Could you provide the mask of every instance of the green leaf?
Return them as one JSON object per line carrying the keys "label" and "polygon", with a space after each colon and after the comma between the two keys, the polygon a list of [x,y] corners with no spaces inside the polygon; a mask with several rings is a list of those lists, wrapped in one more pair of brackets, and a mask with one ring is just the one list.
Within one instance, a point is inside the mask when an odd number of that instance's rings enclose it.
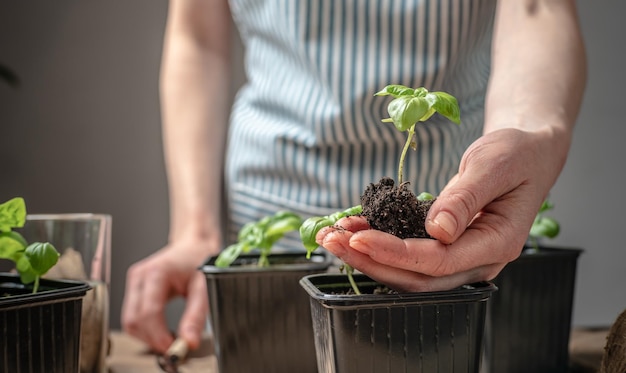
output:
{"label": "green leaf", "polygon": [[58,252],[53,245],[48,242],[43,243],[39,242],[36,242],[29,245],[25,250],[24,254],[28,259],[35,274],[39,276],[43,275],[57,263],[59,256]]}
{"label": "green leaf", "polygon": [[326,216],[318,217],[311,217],[303,222],[299,230],[302,243],[307,251],[307,257],[310,257],[311,253],[316,250],[319,246],[316,241],[316,236],[319,231],[325,227],[334,225],[338,220],[344,217],[357,215],[362,213],[362,205],[357,205],[341,211]]}
{"label": "green leaf", "polygon": [[411,88],[401,85],[389,85],[384,88],[375,94],[375,96],[392,96],[396,98],[404,96],[414,96],[415,90]]}
{"label": "green leaf", "polygon": [[424,97],[430,104],[430,105],[435,111],[457,124],[460,124],[460,110],[457,99],[453,96],[445,92],[430,92]]}
{"label": "green leaf", "polygon": [[332,226],[336,220],[332,220],[326,216],[324,217],[313,217],[308,219],[304,221],[299,230],[300,235],[303,245],[307,251],[307,257],[310,257],[310,254],[317,249],[319,245],[317,244],[316,240],[316,236],[319,231],[323,228],[328,226]]}
{"label": "green leaf", "polygon": [[238,242],[245,242],[251,248],[247,248],[244,252],[248,252],[253,248],[260,246],[264,239],[264,233],[261,224],[264,224],[266,222],[252,222],[244,225],[241,229],[238,236]]}
{"label": "green leaf", "polygon": [[9,232],[13,228],[20,228],[24,226],[26,218],[26,208],[24,200],[22,197],[16,197],[0,205],[0,232]]}
{"label": "green leaf", "polygon": [[540,238],[540,237],[553,238],[559,234],[560,230],[560,226],[558,222],[554,219],[550,217],[541,217],[536,219],[531,227],[530,234],[531,237]]}
{"label": "green leaf", "polygon": [[215,261],[215,265],[218,267],[225,268],[230,266],[239,256],[243,252],[244,246],[242,243],[237,243],[229,246],[221,252],[218,256]]}
{"label": "green leaf", "polygon": [[554,204],[552,203],[547,199],[542,203],[542,204],[539,210],[538,214],[541,214],[554,208]]}
{"label": "green leaf", "polygon": [[417,196],[417,200],[420,201],[429,201],[434,200],[435,197],[430,193],[426,192],[422,192]]}
{"label": "green leaf", "polygon": [[266,216],[255,222],[250,222],[244,225],[240,230],[238,234],[238,242],[228,247],[221,252],[216,259],[216,266],[221,267],[227,267],[231,265],[237,257],[254,249],[260,249],[259,267],[269,264],[267,257],[270,253],[275,243],[283,237],[287,232],[298,230],[302,222],[301,217],[294,213],[289,211],[279,211],[273,215]]}
{"label": "green leaf", "polygon": [[287,212],[283,211],[276,214],[273,219],[271,219],[266,229],[265,233],[266,237],[273,237],[277,236],[281,237],[285,234],[291,231],[298,230],[302,223],[302,218],[296,214],[291,212]]}
{"label": "green leaf", "polygon": [[28,258],[23,254],[25,253],[20,253],[18,258],[15,262],[16,264],[16,268],[20,276],[20,279],[23,284],[29,284],[36,280],[35,279],[39,277],[35,272],[32,267]]}
{"label": "green leaf", "polygon": [[16,262],[23,253],[27,245],[27,243],[21,235],[16,232],[12,231],[10,232],[4,232],[0,233],[0,258],[7,259]]}
{"label": "green leaf", "polygon": [[430,108],[428,102],[422,97],[403,96],[395,99],[390,102],[388,106],[388,112],[396,128],[402,132],[407,130],[417,123],[419,120],[427,114]]}

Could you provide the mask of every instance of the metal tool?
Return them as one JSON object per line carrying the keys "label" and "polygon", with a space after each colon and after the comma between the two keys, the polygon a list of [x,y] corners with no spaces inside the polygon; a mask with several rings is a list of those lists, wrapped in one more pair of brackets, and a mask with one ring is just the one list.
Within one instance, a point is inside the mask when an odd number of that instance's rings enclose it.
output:
{"label": "metal tool", "polygon": [[162,371],[168,373],[180,373],[178,367],[184,363],[187,357],[189,350],[187,343],[181,338],[177,338],[172,344],[165,354],[157,356],[157,362]]}

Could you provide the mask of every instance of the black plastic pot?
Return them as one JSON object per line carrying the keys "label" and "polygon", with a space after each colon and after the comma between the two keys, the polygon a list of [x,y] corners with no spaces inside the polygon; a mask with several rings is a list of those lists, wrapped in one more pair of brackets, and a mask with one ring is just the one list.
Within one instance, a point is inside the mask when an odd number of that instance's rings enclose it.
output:
{"label": "black plastic pot", "polygon": [[260,268],[255,265],[259,255],[246,255],[241,257],[228,268],[219,268],[214,266],[215,258],[211,258],[202,269],[207,279],[210,308],[210,320],[214,335],[216,354],[220,373],[260,372],[267,373],[313,373],[317,371],[312,324],[308,297],[299,286],[299,279],[308,274],[326,272],[331,262],[327,256],[318,254],[309,259],[303,254],[286,253],[270,255],[270,267]]}
{"label": "black plastic pot", "polygon": [[519,258],[507,265],[494,281],[500,290],[488,301],[483,368],[484,373],[569,373],[569,344],[577,262],[582,250],[573,248],[552,248],[542,247],[537,251],[525,250]]}
{"label": "black plastic pot", "polygon": [[0,278],[0,371],[15,373],[39,372],[54,373],[77,373],[79,369],[80,339],[82,299],[90,288],[88,284],[74,281],[65,281],[41,280],[38,293],[32,294],[32,287],[22,285],[17,275],[1,273]]}
{"label": "black plastic pot", "polygon": [[372,289],[380,285],[361,273],[354,277],[364,295],[344,295],[350,286],[344,274],[307,275],[300,281],[301,285],[309,294],[312,317],[314,321],[316,350],[320,372],[347,373],[419,372],[424,373],[477,373],[479,369],[487,298],[497,289],[492,283],[483,282],[448,291],[398,294],[371,294]]}

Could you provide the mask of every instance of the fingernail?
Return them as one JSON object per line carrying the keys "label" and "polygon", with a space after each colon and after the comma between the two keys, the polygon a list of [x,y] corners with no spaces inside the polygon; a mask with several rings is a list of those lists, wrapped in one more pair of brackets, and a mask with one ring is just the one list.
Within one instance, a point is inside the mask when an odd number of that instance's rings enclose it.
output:
{"label": "fingernail", "polygon": [[457,229],[457,225],[456,221],[453,216],[449,213],[444,211],[440,211],[433,220],[433,223],[437,225],[449,235],[452,237],[454,236]]}

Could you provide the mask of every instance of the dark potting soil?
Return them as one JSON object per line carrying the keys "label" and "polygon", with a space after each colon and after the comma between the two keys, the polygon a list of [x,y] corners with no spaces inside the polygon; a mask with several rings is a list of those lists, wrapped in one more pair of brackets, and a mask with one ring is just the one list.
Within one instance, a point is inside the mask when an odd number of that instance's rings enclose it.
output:
{"label": "dark potting soil", "polygon": [[392,178],[384,177],[378,183],[367,186],[361,198],[362,213],[372,228],[392,234],[400,238],[431,238],[425,230],[425,219],[434,199],[429,201],[419,201],[414,193],[408,188],[409,183],[405,182],[397,186]]}

